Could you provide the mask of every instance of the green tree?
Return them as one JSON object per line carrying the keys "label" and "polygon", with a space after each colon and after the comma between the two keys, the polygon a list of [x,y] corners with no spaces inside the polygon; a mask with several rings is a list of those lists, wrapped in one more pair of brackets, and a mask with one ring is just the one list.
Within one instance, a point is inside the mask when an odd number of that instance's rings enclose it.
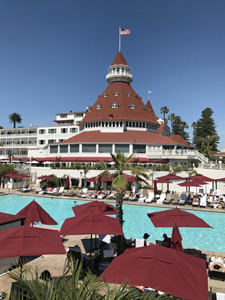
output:
{"label": "green tree", "polygon": [[168,116],[168,120],[171,121],[171,130],[172,128],[173,122],[176,116],[174,113],[172,113]]}
{"label": "green tree", "polygon": [[84,164],[82,167],[84,174],[84,184],[85,188],[87,184],[87,173],[89,172],[90,168],[91,168],[89,164]]}
{"label": "green tree", "polygon": [[165,120],[165,115],[169,113],[169,108],[168,110],[167,106],[163,106],[160,110],[160,111],[163,115],[163,119]]}
{"label": "green tree", "polygon": [[213,149],[213,145],[215,142],[217,138],[217,135],[213,135],[209,136],[209,135],[203,138],[199,138],[199,142],[201,142],[201,146],[200,151],[203,155],[207,157],[211,160],[213,159],[213,155],[214,153]]}
{"label": "green tree", "polygon": [[213,138],[209,141],[210,151],[214,152],[218,151],[219,136],[217,135],[215,122],[212,116],[214,114],[213,113],[212,109],[207,107],[207,108],[203,110],[201,114],[201,118],[196,122],[195,130],[194,145],[195,145],[197,150],[202,151],[203,151],[202,144],[202,140],[206,138],[208,136],[212,136]]}
{"label": "green tree", "polygon": [[184,130],[188,128],[188,127],[187,123],[183,121],[182,120],[180,116],[175,116],[172,126],[172,130],[173,134],[179,135],[185,139],[187,142],[189,139],[189,134]]}
{"label": "green tree", "polygon": [[13,113],[9,115],[9,122],[12,123],[13,123],[14,127],[15,129],[16,127],[16,123],[20,123],[22,122],[22,118],[20,114],[18,113]]}
{"label": "green tree", "polygon": [[0,164],[0,187],[1,185],[3,176],[10,172],[14,170],[14,166],[10,164]]}
{"label": "green tree", "polygon": [[[128,182],[123,175],[124,171],[130,170],[132,175],[136,177],[136,182],[144,182],[147,184],[148,175],[147,174],[147,169],[140,165],[133,166],[130,161],[134,154],[127,157],[119,152],[115,155],[111,153],[111,156],[115,165],[115,172],[109,176],[113,177],[112,178],[112,188],[116,190],[116,216],[122,227],[124,222],[123,217],[123,211],[122,207],[123,203],[123,198],[125,194]],[[100,183],[103,176],[110,174],[109,170],[104,162],[101,163],[104,165],[104,171],[98,175],[98,182]],[[117,246],[120,253],[124,251],[124,245],[122,237],[118,237]]]}
{"label": "green tree", "polygon": [[193,122],[191,126],[193,129],[192,138],[192,142],[193,144],[196,136],[196,122]]}

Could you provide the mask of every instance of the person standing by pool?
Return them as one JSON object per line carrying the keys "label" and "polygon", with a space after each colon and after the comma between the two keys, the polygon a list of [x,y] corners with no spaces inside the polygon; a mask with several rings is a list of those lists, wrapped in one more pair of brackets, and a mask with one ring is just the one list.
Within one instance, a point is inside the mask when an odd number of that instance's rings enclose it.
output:
{"label": "person standing by pool", "polygon": [[163,235],[164,241],[163,239],[162,244],[169,248],[170,248],[171,242],[171,238],[168,237],[167,234],[164,233]]}
{"label": "person standing by pool", "polygon": [[147,239],[151,236],[147,233],[146,232],[143,236],[144,242],[144,246],[148,246],[149,245],[149,241]]}

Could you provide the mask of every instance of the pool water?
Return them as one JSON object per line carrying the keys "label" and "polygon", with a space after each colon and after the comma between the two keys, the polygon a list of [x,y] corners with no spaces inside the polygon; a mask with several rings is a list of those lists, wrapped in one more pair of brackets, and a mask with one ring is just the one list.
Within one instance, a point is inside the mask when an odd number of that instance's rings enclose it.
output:
{"label": "pool water", "polygon": [[[198,211],[188,211],[201,218],[214,228],[179,228],[183,239],[182,244],[186,247],[192,247],[200,249],[222,252],[225,252],[225,213],[208,212]],[[54,226],[60,228],[66,218],[73,217],[74,214],[71,208],[74,206],[74,200],[54,198],[49,198],[17,195],[0,196],[0,211],[6,213],[15,214],[34,199],[36,201],[58,222],[58,225]],[[146,213],[161,211],[166,209],[156,207],[142,206],[123,204],[124,218],[124,223],[123,230],[126,237],[137,238],[142,238],[144,233],[149,233],[150,235],[149,241],[162,240],[163,233],[165,233],[169,236],[171,236],[172,228],[155,228]],[[78,206],[79,205],[87,202],[85,201],[76,200]]]}

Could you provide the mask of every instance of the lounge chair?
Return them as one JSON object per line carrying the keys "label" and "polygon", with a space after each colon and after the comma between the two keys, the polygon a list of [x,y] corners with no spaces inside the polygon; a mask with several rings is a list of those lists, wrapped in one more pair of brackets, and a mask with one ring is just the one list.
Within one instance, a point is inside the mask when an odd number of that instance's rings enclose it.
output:
{"label": "lounge chair", "polygon": [[154,192],[150,192],[148,195],[148,196],[145,201],[147,203],[151,203],[154,199]]}
{"label": "lounge chair", "polygon": [[202,196],[204,192],[204,189],[200,188],[199,191],[199,193],[198,194]]}
{"label": "lounge chair", "polygon": [[199,206],[200,202],[199,204],[199,198],[195,197],[193,199],[192,206],[195,207]]}
{"label": "lounge chair", "polygon": [[53,194],[56,195],[62,195],[62,194],[64,191],[64,187],[60,187],[59,191]]}
{"label": "lounge chair", "polygon": [[220,196],[220,190],[218,189],[214,191],[214,196]]}
{"label": "lounge chair", "polygon": [[57,188],[55,188],[51,191],[47,191],[47,194],[53,194],[57,193]]}
{"label": "lounge chair", "polygon": [[186,199],[186,204],[191,205],[192,205],[192,200],[191,193],[189,193]]}
{"label": "lounge chair", "polygon": [[141,193],[138,199],[138,202],[142,202],[142,203],[146,201],[147,197],[142,194]]}
{"label": "lounge chair", "polygon": [[155,202],[158,204],[163,204],[163,203],[166,198],[166,194],[164,193],[163,192],[160,196],[160,198]]}
{"label": "lounge chair", "polygon": [[22,190],[22,192],[27,192],[31,191],[31,188],[30,190],[29,185],[25,185],[25,186]]}
{"label": "lounge chair", "polygon": [[210,189],[210,195],[214,195],[214,189]]}
{"label": "lounge chair", "polygon": [[106,198],[106,194],[101,194],[97,196],[97,199],[102,199]]}
{"label": "lounge chair", "polygon": [[208,196],[204,195],[200,198],[200,207],[205,207],[206,209],[207,203],[207,197]]}
{"label": "lounge chair", "polygon": [[186,201],[186,194],[181,194],[180,197],[180,199],[178,203],[180,205],[184,205]]}
{"label": "lounge chair", "polygon": [[175,193],[173,197],[172,205],[173,203],[173,205],[177,205],[179,201],[180,197],[179,198],[179,194]]}
{"label": "lounge chair", "polygon": [[172,194],[168,193],[166,196],[166,199],[164,200],[164,204],[171,204],[172,202]]}

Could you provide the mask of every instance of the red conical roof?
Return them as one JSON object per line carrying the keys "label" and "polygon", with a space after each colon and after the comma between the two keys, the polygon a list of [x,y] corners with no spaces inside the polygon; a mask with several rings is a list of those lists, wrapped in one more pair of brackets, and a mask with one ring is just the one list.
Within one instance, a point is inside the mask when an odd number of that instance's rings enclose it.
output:
{"label": "red conical roof", "polygon": [[115,58],[112,64],[113,65],[128,65],[122,53],[123,52],[118,52],[118,53]]}
{"label": "red conical roof", "polygon": [[[129,84],[125,82],[111,82],[102,94],[98,98],[94,105],[92,106],[90,111],[86,114],[81,123],[85,123],[85,122],[106,120],[115,121],[142,121],[154,123],[158,125],[157,120],[158,119],[155,115],[152,107],[148,108],[142,101],[141,99]],[[111,105],[115,103],[119,106],[116,108],[112,108]],[[133,104],[135,105],[135,109],[128,107]],[[118,93],[116,97],[115,95],[116,91]],[[102,107],[99,109],[96,107]]]}

